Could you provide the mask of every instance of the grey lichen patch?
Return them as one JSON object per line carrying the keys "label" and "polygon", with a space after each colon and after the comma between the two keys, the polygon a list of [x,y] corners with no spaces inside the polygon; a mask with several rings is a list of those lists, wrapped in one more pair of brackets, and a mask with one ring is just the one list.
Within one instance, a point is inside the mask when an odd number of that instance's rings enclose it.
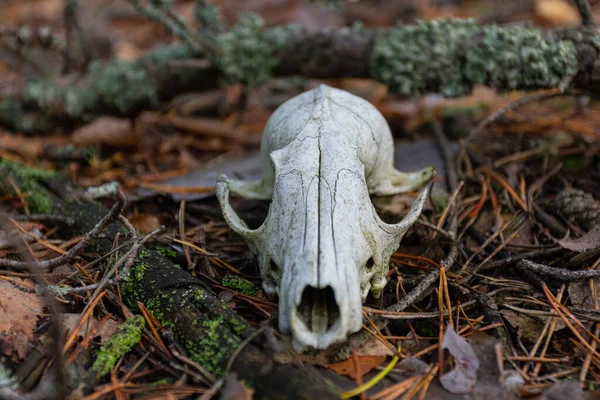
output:
{"label": "grey lichen patch", "polygon": [[389,85],[391,90],[396,91],[405,96],[413,96],[435,91],[449,97],[467,95],[474,84],[485,84],[501,90],[548,88],[557,86],[576,72],[577,64],[575,49],[572,43],[565,41],[551,42],[544,39],[539,29],[519,26],[501,27],[491,25],[481,28],[471,19],[442,19],[430,21],[419,21],[414,25],[401,25],[381,33],[370,60],[371,76]]}
{"label": "grey lichen patch", "polygon": [[40,112],[32,113],[25,109],[25,106],[19,98],[15,97],[6,97],[0,101],[0,122],[7,125],[12,126],[17,130],[24,132],[39,131],[48,131],[54,126],[52,120]]}
{"label": "grey lichen patch", "polygon": [[219,8],[217,7],[208,0],[196,0],[196,6],[194,10],[194,17],[196,21],[200,26],[200,29],[204,35],[212,39],[210,36],[223,32],[225,29],[225,25],[222,14]]}
{"label": "grey lichen patch", "polygon": [[135,345],[140,341],[142,330],[145,325],[145,319],[141,316],[137,315],[129,318],[123,323],[113,335],[101,348],[92,366],[91,371],[96,374],[99,378],[107,374],[120,358],[132,350]]}
{"label": "grey lichen patch", "polygon": [[600,35],[596,35],[592,37],[592,42],[594,46],[597,51],[600,51]]}
{"label": "grey lichen patch", "polygon": [[155,104],[158,100],[157,90],[155,86],[149,78],[145,69],[141,68],[135,63],[124,61],[115,61],[104,65],[95,63],[91,65],[90,73],[93,84],[93,88],[105,104],[110,104],[120,111],[124,113],[147,104]]}
{"label": "grey lichen patch", "polygon": [[39,181],[56,177],[54,172],[39,169],[20,165],[11,161],[5,160],[0,160],[0,192],[7,193],[14,193],[14,190],[6,178],[11,177],[15,183],[19,186],[19,190],[24,194],[28,205],[32,212],[42,214],[52,214],[54,207],[54,203],[47,190]]}
{"label": "grey lichen patch", "polygon": [[98,98],[95,92],[89,88],[85,87],[80,89],[78,88],[61,85],[49,80],[31,82],[23,89],[22,99],[25,104],[34,105],[44,112],[49,117],[78,119],[85,120],[89,119],[97,105]]}
{"label": "grey lichen patch", "polygon": [[278,62],[275,55],[278,46],[271,41],[264,29],[264,21],[259,16],[249,13],[241,15],[238,23],[227,32],[219,36],[217,40],[219,55],[213,61],[219,68],[222,74],[222,83],[227,85],[239,82],[250,88],[256,87],[267,81],[271,76],[271,72]]}
{"label": "grey lichen patch", "polygon": [[236,275],[228,274],[223,277],[221,282],[222,286],[233,289],[247,295],[252,296],[256,296],[258,293],[258,288],[251,282]]}
{"label": "grey lichen patch", "polygon": [[577,59],[574,45],[570,42],[564,41],[549,43],[543,38],[542,33],[539,29],[519,26],[499,27],[495,25],[483,27],[481,37],[478,41],[477,45],[468,50],[465,55],[464,73],[467,80],[475,84],[485,84],[500,89],[531,89],[557,87],[562,81],[575,74],[577,70]]}
{"label": "grey lichen patch", "polygon": [[446,96],[459,96],[469,92],[470,86],[464,81],[459,58],[459,48],[464,40],[479,32],[479,28],[472,19],[440,19],[431,21],[419,21],[414,25],[401,25],[387,30],[382,33],[374,49],[370,62],[371,74],[376,79],[389,85],[391,90],[396,91],[405,96],[410,96],[422,94],[432,91],[438,91]]}

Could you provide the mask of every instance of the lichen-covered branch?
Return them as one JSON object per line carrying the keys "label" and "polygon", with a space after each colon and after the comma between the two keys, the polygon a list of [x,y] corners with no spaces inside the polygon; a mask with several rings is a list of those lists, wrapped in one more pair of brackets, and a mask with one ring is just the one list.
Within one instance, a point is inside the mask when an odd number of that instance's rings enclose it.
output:
{"label": "lichen-covered branch", "polygon": [[[253,15],[243,15],[235,26],[221,33],[222,25],[200,28],[215,49],[205,54],[183,44],[170,46],[152,52],[135,62],[113,61],[105,64],[93,63],[88,76],[74,83],[53,78],[29,82],[20,95],[0,100],[0,122],[24,131],[45,130],[56,120],[86,121],[101,113],[130,115],[182,92],[223,84],[241,83],[251,88],[261,85],[274,76],[302,75],[307,77],[334,78],[350,76],[376,79],[402,95],[412,96],[435,92],[448,96],[467,95],[474,85],[481,84],[501,90],[527,90],[559,87],[572,82],[578,87],[596,91],[600,90],[600,35],[595,27],[587,26],[545,32],[536,27],[491,25],[479,26],[472,20],[442,19],[378,30],[355,26],[351,28],[312,30],[290,25],[266,29],[260,17]],[[201,57],[210,61],[210,69],[172,68],[171,61]],[[198,17],[206,26],[205,13],[215,14],[215,8],[199,8]]]}

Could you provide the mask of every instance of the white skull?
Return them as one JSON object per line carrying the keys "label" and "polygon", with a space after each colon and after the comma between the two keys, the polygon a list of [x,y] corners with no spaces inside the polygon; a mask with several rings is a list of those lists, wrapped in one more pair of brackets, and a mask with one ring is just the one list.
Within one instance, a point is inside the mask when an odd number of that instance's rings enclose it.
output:
{"label": "white skull", "polygon": [[[386,284],[389,258],[398,247],[404,234],[420,215],[427,193],[423,190],[404,219],[398,224],[388,224],[379,219],[369,195],[388,195],[419,189],[434,177],[433,167],[412,173],[399,172],[393,168],[393,141],[388,124],[376,108],[366,101],[345,91],[321,85],[286,102],[277,109],[268,121],[262,141],[261,151],[264,173],[262,180],[253,182],[233,180],[221,175],[217,183],[217,195],[226,221],[232,229],[244,238],[258,259],[265,292],[279,295],[279,329],[284,332],[292,332],[296,348],[307,346],[323,349],[361,329],[363,319],[361,305],[370,291],[378,297]],[[258,229],[250,230],[229,205],[229,191],[244,198],[272,200],[266,219]]]}

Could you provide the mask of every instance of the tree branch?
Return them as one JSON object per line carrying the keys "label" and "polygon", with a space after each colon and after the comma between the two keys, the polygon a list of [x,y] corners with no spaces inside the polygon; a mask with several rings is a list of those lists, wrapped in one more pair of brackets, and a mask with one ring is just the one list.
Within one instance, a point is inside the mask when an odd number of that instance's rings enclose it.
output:
{"label": "tree branch", "polygon": [[0,123],[24,131],[46,130],[60,122],[85,122],[102,113],[130,116],[181,93],[215,87],[219,82],[227,84],[242,82],[252,87],[262,84],[271,77],[297,75],[318,78],[358,77],[375,79],[388,85],[391,90],[407,97],[437,92],[447,96],[461,96],[469,93],[474,85],[482,84],[500,90],[527,90],[555,88],[571,81],[575,87],[600,93],[600,48],[597,29],[589,25],[545,32],[535,28],[514,25],[503,27],[492,25],[480,27],[470,20],[448,19],[429,21],[377,30],[358,27],[350,28],[312,30],[291,25],[265,29],[258,17],[242,19],[227,32],[215,36],[216,50],[210,57],[210,69],[171,67],[176,60],[206,59],[206,55],[179,44],[153,51],[135,62],[115,61],[104,64],[92,63],[88,77],[73,87],[55,80],[41,80],[28,83],[21,93],[0,100]]}

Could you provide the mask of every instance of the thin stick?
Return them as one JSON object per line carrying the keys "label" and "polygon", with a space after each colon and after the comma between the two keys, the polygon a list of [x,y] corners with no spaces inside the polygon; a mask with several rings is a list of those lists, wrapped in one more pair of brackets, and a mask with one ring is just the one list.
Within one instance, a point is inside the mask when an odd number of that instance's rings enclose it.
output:
{"label": "thin stick", "polygon": [[517,263],[517,267],[520,268],[529,270],[535,273],[547,276],[566,282],[580,281],[588,279],[592,279],[600,277],[600,270],[590,270],[572,271],[560,268],[551,267],[525,260],[522,260]]}
{"label": "thin stick", "polygon": [[596,27],[594,19],[593,12],[589,3],[587,0],[575,0],[578,9],[582,19],[582,25],[589,27]]}
{"label": "thin stick", "polygon": [[124,194],[118,188],[114,194],[116,202],[106,216],[102,218],[94,228],[80,241],[68,251],[64,254],[58,257],[48,260],[35,263],[26,262],[3,259],[0,259],[0,267],[22,270],[33,268],[39,270],[44,270],[70,263],[83,253],[83,252],[88,245],[105,231],[107,227],[116,221],[124,208],[126,199]]}

